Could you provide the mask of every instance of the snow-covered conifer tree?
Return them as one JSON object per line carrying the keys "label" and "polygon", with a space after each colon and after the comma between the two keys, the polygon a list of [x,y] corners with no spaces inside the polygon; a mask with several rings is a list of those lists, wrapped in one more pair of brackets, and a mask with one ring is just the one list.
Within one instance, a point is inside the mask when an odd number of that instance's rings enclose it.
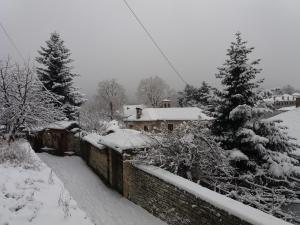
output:
{"label": "snow-covered conifer tree", "polygon": [[209,115],[211,111],[212,111],[215,100],[215,89],[206,83],[208,82],[203,81],[201,86],[198,88],[191,85],[186,85],[186,86],[182,92],[179,92],[179,105],[183,107],[190,106],[198,107],[206,111]]}
{"label": "snow-covered conifer tree", "polygon": [[58,33],[55,32],[51,34],[50,39],[46,41],[46,47],[41,47],[41,50],[38,51],[39,55],[36,59],[41,66],[37,68],[37,73],[40,79],[43,83],[46,88],[53,94],[58,101],[60,101],[67,118],[72,120],[78,118],[78,108],[84,101],[83,95],[73,85],[73,79],[78,75],[71,72],[72,66],[69,65],[73,60],[69,58],[71,54],[69,49],[65,47],[64,42],[60,37]]}
{"label": "snow-covered conifer tree", "polygon": [[184,89],[183,91],[179,92],[179,99],[178,101],[180,106],[183,107],[190,106],[194,106],[196,105],[198,100],[197,98],[197,94],[198,90],[194,86],[190,85],[187,84]]}
{"label": "snow-covered conifer tree", "polygon": [[227,51],[228,58],[223,65],[216,76],[221,79],[224,89],[219,92],[219,103],[216,109],[215,116],[216,118],[212,125],[212,130],[219,139],[223,148],[227,150],[229,159],[236,169],[236,177],[238,185],[239,193],[233,192],[231,196],[256,207],[273,214],[290,219],[292,219],[281,211],[283,205],[296,198],[294,190],[295,186],[295,177],[300,175],[299,170],[299,161],[293,158],[290,153],[296,149],[297,145],[292,142],[292,138],[288,136],[284,127],[280,126],[280,121],[274,121],[270,119],[265,119],[265,114],[271,111],[266,104],[261,101],[261,95],[258,94],[257,89],[262,80],[255,80],[256,76],[261,70],[257,67],[259,60],[250,61],[248,57],[253,49],[246,46],[246,42],[242,40],[240,33],[237,33],[235,42],[232,42],[230,47]]}

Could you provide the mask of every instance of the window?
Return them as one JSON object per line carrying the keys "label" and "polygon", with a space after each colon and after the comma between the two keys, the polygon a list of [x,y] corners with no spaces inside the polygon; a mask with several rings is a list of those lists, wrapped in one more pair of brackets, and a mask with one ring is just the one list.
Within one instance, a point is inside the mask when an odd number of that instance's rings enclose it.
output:
{"label": "window", "polygon": [[173,131],[173,124],[168,124],[168,129],[169,131]]}

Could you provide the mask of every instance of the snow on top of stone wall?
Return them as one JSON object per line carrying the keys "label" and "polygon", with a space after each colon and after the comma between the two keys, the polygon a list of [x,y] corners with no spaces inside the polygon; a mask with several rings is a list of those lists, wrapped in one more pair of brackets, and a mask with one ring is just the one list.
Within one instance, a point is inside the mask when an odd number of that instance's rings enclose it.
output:
{"label": "snow on top of stone wall", "polygon": [[159,178],[164,181],[192,194],[204,201],[211,204],[216,207],[229,213],[251,224],[260,225],[292,225],[289,223],[273,216],[265,213],[259,210],[227,197],[223,195],[208,189],[188,180],[157,167],[153,166],[135,163],[136,167],[154,176]]}

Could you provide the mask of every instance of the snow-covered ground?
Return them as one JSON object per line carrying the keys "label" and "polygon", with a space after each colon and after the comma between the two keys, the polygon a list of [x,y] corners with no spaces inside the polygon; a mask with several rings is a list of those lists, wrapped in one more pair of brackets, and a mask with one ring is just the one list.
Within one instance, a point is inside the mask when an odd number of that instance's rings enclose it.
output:
{"label": "snow-covered ground", "polygon": [[90,168],[86,164],[81,158],[75,156],[59,157],[47,154],[48,153],[39,153],[39,157],[53,169],[57,175],[63,182],[80,207],[87,212],[90,218],[98,225],[161,225],[166,224],[143,209],[123,197],[118,193],[108,188]]}
{"label": "snow-covered ground", "polygon": [[[300,145],[300,108],[295,108],[295,109],[279,114],[271,118],[271,119],[280,120],[283,122],[281,124],[287,127],[288,129],[287,131],[290,136],[294,138],[296,138],[295,142]],[[294,154],[299,156],[300,158],[300,149],[297,149]]]}
{"label": "snow-covered ground", "polygon": [[82,210],[78,208],[77,204],[72,198],[67,190],[65,189],[63,184],[51,170],[49,167],[42,163],[32,150],[30,146],[27,142],[23,141],[14,146],[19,147],[15,150],[22,152],[21,157],[28,161],[27,157],[31,157],[37,166],[32,168],[28,168],[29,166],[19,161],[17,163],[5,162],[4,163],[3,158],[8,156],[4,151],[5,145],[0,143],[1,162],[0,163],[0,225],[54,225],[93,225],[91,221]]}

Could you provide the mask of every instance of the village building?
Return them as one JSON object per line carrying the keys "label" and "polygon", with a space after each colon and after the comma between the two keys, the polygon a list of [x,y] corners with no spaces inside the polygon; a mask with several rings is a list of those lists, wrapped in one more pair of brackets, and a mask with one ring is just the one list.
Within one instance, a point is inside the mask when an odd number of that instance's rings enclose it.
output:
{"label": "village building", "polygon": [[286,94],[280,95],[271,97],[271,98],[264,99],[265,102],[268,102],[273,104],[276,109],[282,108],[284,107],[288,107],[295,106],[296,102],[297,94],[296,96],[296,93],[292,95]]}
{"label": "village building", "polygon": [[191,121],[201,120],[202,121],[208,121],[212,119],[212,118],[206,115],[200,108],[194,107],[182,107],[184,108],[176,107],[171,107],[172,104],[170,100],[165,99],[161,103],[161,108],[148,108],[144,106],[124,106],[128,108],[124,113],[124,122],[127,128],[131,129],[149,131],[158,130],[164,125],[171,131],[178,125],[184,122]]}

